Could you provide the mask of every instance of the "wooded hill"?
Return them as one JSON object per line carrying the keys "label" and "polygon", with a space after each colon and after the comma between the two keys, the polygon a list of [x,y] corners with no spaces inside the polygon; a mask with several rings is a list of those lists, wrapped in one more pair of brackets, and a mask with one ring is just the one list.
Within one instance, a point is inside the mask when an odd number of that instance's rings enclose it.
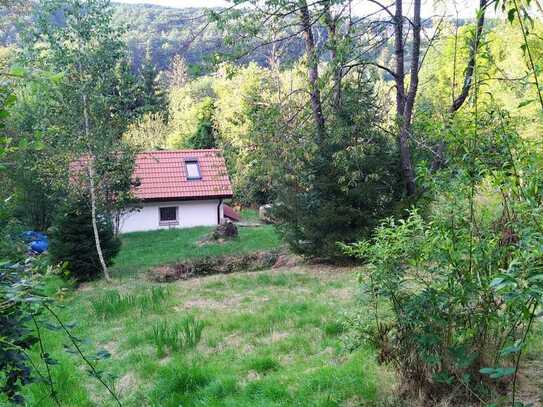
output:
{"label": "wooded hill", "polygon": [[[189,66],[192,74],[197,76],[208,71],[208,67],[219,60],[232,56],[233,50],[231,44],[226,43],[222,32],[208,20],[210,11],[203,8],[173,8],[143,4],[114,4],[113,22],[118,27],[124,27],[126,40],[132,57],[134,70],[139,71],[145,59],[146,51],[150,51],[153,62],[159,71],[167,70],[174,56],[181,55]],[[262,66],[268,66],[272,50],[271,46],[255,46],[252,52],[234,57],[238,63],[256,62]],[[282,63],[298,60],[304,53],[303,44],[297,35],[283,43],[280,51]],[[18,24],[8,20],[5,24],[0,23],[0,46],[16,45],[18,41]],[[316,36],[317,44],[323,44],[326,39],[326,31],[323,27]],[[380,50],[380,56],[386,58],[394,51],[386,48]],[[427,29],[434,23],[430,18],[423,22]],[[264,35],[273,38],[273,26]],[[457,24],[461,26],[467,23],[467,20],[458,20]],[[0,15],[0,21],[6,19]]]}

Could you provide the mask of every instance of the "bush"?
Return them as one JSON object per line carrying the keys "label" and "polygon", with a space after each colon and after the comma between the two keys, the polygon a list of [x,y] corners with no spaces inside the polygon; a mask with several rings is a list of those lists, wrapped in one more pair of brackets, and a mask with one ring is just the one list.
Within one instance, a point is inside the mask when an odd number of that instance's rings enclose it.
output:
{"label": "bush", "polygon": [[369,83],[348,83],[343,90],[343,106],[341,112],[331,116],[324,140],[314,140],[310,145],[284,146],[293,154],[276,165],[285,165],[274,178],[277,199],[272,214],[277,221],[279,230],[294,252],[309,257],[333,260],[344,257],[336,242],[352,242],[369,235],[383,217],[390,215],[399,201],[401,185],[395,143],[377,125],[381,119],[378,107],[373,103],[376,97]]}
{"label": "bush", "polygon": [[[51,235],[49,252],[53,263],[68,263],[71,276],[78,281],[85,281],[96,279],[102,272],[95,244],[89,203],[81,199],[69,201],[56,218],[54,224]],[[113,259],[120,250],[121,243],[119,239],[114,236],[112,222],[108,217],[102,214],[97,214],[97,220],[100,242],[105,262],[109,266],[113,264]]]}

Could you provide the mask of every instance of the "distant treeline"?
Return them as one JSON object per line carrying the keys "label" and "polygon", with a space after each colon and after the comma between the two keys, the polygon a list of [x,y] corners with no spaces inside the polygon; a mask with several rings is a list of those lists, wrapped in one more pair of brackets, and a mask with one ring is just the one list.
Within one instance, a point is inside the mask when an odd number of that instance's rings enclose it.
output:
{"label": "distant treeline", "polygon": [[[148,49],[151,54],[153,62],[160,71],[168,69],[173,57],[178,54],[183,57],[193,74],[197,76],[206,72],[206,67],[220,59],[230,55],[232,49],[225,43],[222,33],[212,24],[207,24],[206,10],[202,8],[172,8],[142,4],[114,4],[114,23],[126,29],[125,35],[133,61],[133,69],[138,72],[142,66]],[[255,62],[262,66],[268,66],[272,52],[271,47],[260,47],[253,50],[245,56],[239,56],[237,60],[243,62]],[[285,43],[280,51],[282,63],[297,60],[303,53],[303,44],[298,39]],[[17,24],[10,22],[6,24],[0,24],[0,45],[7,45],[18,44],[18,31]],[[325,33],[323,29],[316,37],[324,40]],[[432,26],[432,20],[426,20],[425,25]],[[463,25],[467,21],[461,20],[458,25]],[[0,21],[4,18],[0,14]]]}

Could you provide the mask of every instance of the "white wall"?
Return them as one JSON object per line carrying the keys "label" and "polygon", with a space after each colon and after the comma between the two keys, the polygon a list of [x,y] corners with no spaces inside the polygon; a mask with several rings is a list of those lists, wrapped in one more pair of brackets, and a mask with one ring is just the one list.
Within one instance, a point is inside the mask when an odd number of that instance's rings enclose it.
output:
{"label": "white wall", "polygon": [[[142,207],[136,211],[121,216],[119,228],[120,233],[125,233],[139,231],[144,231],[174,228],[185,228],[199,226],[206,226],[217,225],[217,207],[220,200],[215,200],[178,201],[172,202],[161,202],[143,203]],[[159,224],[159,207],[178,207],[178,224],[164,226]],[[223,218],[223,206],[221,203],[220,212],[221,222]]]}

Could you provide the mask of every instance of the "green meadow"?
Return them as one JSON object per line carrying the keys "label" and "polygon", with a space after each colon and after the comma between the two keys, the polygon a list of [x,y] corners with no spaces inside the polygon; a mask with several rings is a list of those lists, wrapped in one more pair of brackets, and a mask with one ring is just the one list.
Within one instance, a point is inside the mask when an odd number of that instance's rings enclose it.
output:
{"label": "green meadow", "polygon": [[[275,269],[260,272],[217,275],[165,284],[148,281],[143,271],[153,266],[195,256],[229,254],[277,247],[279,240],[272,228],[265,226],[256,228],[240,228],[240,240],[231,243],[199,246],[197,241],[209,231],[205,228],[129,234],[123,237],[123,247],[114,269],[115,281],[109,285],[102,280],[69,288],[56,277],[48,281],[46,291],[58,299],[56,310],[78,340],[85,355],[92,360],[95,354],[110,355],[92,362],[124,406],[378,406],[389,405],[395,378],[385,369],[377,364],[374,350],[366,346],[351,352],[346,342],[349,332],[344,319],[357,310],[356,276],[353,269],[306,265],[298,267]],[[95,377],[90,375],[80,356],[64,350],[72,348],[66,335],[57,330],[43,330],[45,350],[55,357],[57,363],[50,366],[54,384],[61,406],[113,406],[117,404]],[[44,383],[35,383],[25,388],[28,406],[55,406]],[[37,348],[32,356],[39,363]]]}

